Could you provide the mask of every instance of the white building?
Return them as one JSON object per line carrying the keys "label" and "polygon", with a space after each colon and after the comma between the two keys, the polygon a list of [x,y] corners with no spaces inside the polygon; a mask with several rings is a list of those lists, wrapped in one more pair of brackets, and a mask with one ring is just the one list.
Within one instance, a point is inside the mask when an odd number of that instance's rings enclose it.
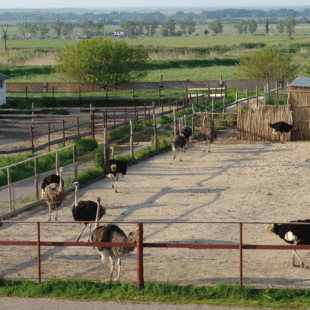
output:
{"label": "white building", "polygon": [[6,103],[6,79],[8,79],[8,77],[0,73],[0,105],[2,105]]}
{"label": "white building", "polygon": [[114,32],[114,36],[119,38],[123,38],[125,33],[124,32],[123,30],[115,30]]}

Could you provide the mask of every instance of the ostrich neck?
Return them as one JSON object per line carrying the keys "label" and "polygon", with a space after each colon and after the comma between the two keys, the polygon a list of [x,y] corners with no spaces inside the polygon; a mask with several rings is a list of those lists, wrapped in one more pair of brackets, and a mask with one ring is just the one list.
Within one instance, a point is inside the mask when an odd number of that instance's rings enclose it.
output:
{"label": "ostrich neck", "polygon": [[75,192],[75,206],[78,206],[78,200],[77,196],[78,188],[76,185]]}
{"label": "ostrich neck", "polygon": [[99,219],[100,207],[100,202],[97,202],[97,207],[96,218],[96,222],[97,222],[95,226],[97,227],[95,228],[99,227],[99,222],[98,224]]}
{"label": "ostrich neck", "polygon": [[60,176],[59,174],[60,179],[58,180],[60,180],[59,187],[59,191],[60,193],[63,189],[62,176],[62,171],[60,171]]}

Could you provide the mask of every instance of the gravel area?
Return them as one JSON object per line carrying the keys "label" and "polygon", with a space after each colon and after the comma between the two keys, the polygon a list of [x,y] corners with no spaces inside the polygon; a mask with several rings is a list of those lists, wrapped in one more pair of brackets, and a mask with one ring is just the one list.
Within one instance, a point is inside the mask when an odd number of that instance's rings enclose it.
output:
{"label": "gravel area", "polygon": [[[238,244],[239,238],[238,221],[253,222],[285,222],[293,220],[310,218],[308,207],[310,188],[309,176],[310,168],[310,142],[270,143],[249,143],[236,141],[225,133],[220,133],[209,154],[203,153],[204,145],[199,141],[191,142],[181,161],[173,161],[173,152],[167,152],[130,167],[128,173],[118,186],[119,193],[114,193],[107,178],[79,190],[79,199],[94,200],[99,196],[107,207],[107,215],[101,220],[126,222],[132,221],[185,222],[183,223],[144,224],[144,242],[177,242],[201,244]],[[239,283],[239,250],[229,250],[152,249],[147,247],[144,251],[144,271],[145,281],[170,281],[182,284],[211,285],[218,282],[231,283]],[[287,286],[310,287],[310,270],[292,267],[292,250],[245,250],[243,263],[244,283],[260,287],[283,287]],[[93,280],[107,281],[109,277],[109,261],[103,265],[98,254],[90,247],[42,247],[42,279],[61,278],[85,278]],[[0,247],[1,276],[7,278],[24,278],[37,280],[37,249],[33,247],[4,247]],[[80,229],[80,224],[42,223],[41,240],[60,241],[74,241]],[[266,232],[263,224],[244,224],[243,242],[247,244],[285,244],[278,236]],[[29,224],[5,224],[0,230],[1,240],[36,240],[36,226]],[[133,252],[122,260],[121,280],[136,282],[136,252]],[[48,217],[48,208],[43,205],[13,218],[18,221],[46,221]],[[69,195],[59,212],[59,221],[72,221],[71,208],[74,196]],[[126,233],[135,229],[137,225],[121,223],[121,227]],[[310,265],[309,251],[303,250],[299,252],[306,264]],[[194,221],[220,222],[220,224],[189,224]],[[87,237],[86,229],[80,241],[86,241]]]}

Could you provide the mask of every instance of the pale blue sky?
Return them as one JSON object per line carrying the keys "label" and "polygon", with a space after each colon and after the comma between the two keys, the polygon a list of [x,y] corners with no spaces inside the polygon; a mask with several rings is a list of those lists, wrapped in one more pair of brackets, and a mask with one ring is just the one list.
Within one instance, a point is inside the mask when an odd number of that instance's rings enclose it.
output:
{"label": "pale blue sky", "polygon": [[276,6],[280,7],[287,6],[310,6],[310,0],[252,0],[253,1],[245,0],[237,0],[233,1],[229,0],[214,1],[204,0],[190,0],[192,1],[184,0],[152,0],[148,1],[142,0],[130,0],[132,1],[120,0],[110,1],[104,0],[101,1],[95,0],[33,0],[0,0],[0,8],[68,8],[72,7],[77,8],[107,8],[111,7],[115,8],[126,7],[174,7],[185,10],[185,7],[209,7],[238,7],[243,6],[251,8],[266,6]]}

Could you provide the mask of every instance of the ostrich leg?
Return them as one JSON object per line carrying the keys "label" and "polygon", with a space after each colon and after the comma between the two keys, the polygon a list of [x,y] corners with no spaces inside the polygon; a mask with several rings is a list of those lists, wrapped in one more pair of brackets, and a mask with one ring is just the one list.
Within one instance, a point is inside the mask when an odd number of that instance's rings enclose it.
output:
{"label": "ostrich leg", "polygon": [[83,224],[84,226],[80,232],[75,242],[78,242],[81,236],[87,225],[85,224]]}
{"label": "ostrich leg", "polygon": [[114,270],[115,263],[112,257],[110,255],[109,257],[111,265],[110,277],[110,281],[112,281],[112,278]]}
{"label": "ostrich leg", "polygon": [[120,277],[121,265],[121,258],[118,258],[117,265],[118,263],[118,275],[116,281],[119,281]]}
{"label": "ostrich leg", "polygon": [[49,210],[49,217],[48,221],[51,221],[51,206],[52,205],[48,204]]}

